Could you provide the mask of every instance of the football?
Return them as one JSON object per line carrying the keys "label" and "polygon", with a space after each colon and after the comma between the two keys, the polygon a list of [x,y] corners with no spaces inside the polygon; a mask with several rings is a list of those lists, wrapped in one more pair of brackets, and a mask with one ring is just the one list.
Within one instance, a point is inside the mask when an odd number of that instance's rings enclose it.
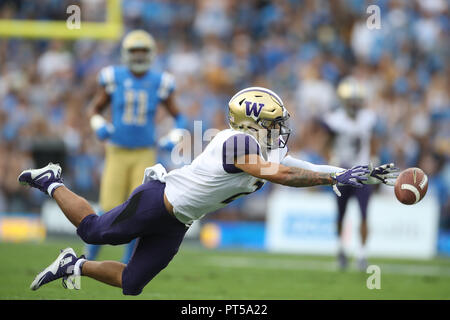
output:
{"label": "football", "polygon": [[428,185],[428,178],[426,174],[419,168],[408,168],[400,173],[397,179],[394,187],[396,198],[402,203],[408,205],[416,204],[423,199],[427,191]]}

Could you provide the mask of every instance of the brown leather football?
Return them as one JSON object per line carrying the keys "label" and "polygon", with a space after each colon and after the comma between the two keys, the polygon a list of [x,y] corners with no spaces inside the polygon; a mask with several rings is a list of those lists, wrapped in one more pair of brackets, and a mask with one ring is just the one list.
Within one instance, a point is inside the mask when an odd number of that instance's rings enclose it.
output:
{"label": "brown leather football", "polygon": [[428,178],[426,174],[419,168],[408,168],[400,173],[396,181],[394,189],[396,197],[400,202],[404,204],[409,205],[415,204],[422,200],[425,195],[427,191],[428,185]]}

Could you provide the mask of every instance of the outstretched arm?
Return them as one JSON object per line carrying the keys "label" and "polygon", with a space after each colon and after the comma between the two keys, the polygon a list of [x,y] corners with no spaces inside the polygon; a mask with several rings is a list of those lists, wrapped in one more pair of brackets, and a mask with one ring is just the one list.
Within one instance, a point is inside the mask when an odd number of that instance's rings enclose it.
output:
{"label": "outstretched arm", "polygon": [[[387,185],[393,186],[395,183],[395,181],[399,174],[399,169],[395,167],[393,163],[389,163],[374,168],[371,164],[367,167],[370,171],[368,179],[362,182],[364,184],[378,184],[383,183]],[[317,172],[332,173],[340,173],[346,170],[342,168],[328,165],[317,165],[303,160],[297,159],[289,155],[283,159],[282,164],[287,166],[300,168],[309,170]]]}
{"label": "outstretched arm", "polygon": [[355,186],[361,186],[360,181],[366,179],[364,176],[368,172],[367,168],[362,167],[358,169],[352,169],[346,170],[336,176],[336,171],[332,172],[317,172],[306,169],[279,164],[265,161],[259,155],[253,154],[240,157],[235,160],[234,166],[249,174],[258,178],[270,181],[279,184],[294,187],[308,187],[322,185],[347,184]]}
{"label": "outstretched arm", "polygon": [[[330,173],[317,172],[306,169],[267,162],[264,163],[261,163],[261,169],[259,177],[278,184],[295,187],[308,187],[322,185],[333,185],[335,182]],[[246,168],[255,174],[259,174],[252,168]],[[273,175],[271,172],[273,169]],[[244,171],[246,170],[240,168]]]}
{"label": "outstretched arm", "polygon": [[287,155],[281,162],[282,164],[286,166],[299,168],[323,173],[335,173],[343,171],[345,171],[345,169],[338,167],[327,165],[317,165],[303,160],[297,159],[289,155]]}

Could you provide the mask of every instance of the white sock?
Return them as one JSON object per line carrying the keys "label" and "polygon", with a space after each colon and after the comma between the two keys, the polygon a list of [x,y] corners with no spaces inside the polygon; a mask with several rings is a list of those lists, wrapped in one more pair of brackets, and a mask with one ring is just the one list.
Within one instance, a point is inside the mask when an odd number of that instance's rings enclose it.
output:
{"label": "white sock", "polygon": [[74,269],[74,275],[79,276],[81,276],[81,272],[83,264],[89,260],[82,258],[79,258],[75,264]]}
{"label": "white sock", "polygon": [[367,251],[366,246],[365,244],[361,244],[360,249],[359,247],[358,258],[363,259],[367,258]]}
{"label": "white sock", "polygon": [[72,275],[68,276],[66,281],[66,285],[68,289],[74,289],[78,290],[81,289],[81,270],[83,265],[87,260],[82,258],[78,259],[74,266],[73,273]]}
{"label": "white sock", "polygon": [[53,197],[53,193],[58,187],[63,186],[64,186],[64,184],[60,182],[55,182],[51,184],[50,184],[47,190],[47,192],[49,195],[49,196]]}

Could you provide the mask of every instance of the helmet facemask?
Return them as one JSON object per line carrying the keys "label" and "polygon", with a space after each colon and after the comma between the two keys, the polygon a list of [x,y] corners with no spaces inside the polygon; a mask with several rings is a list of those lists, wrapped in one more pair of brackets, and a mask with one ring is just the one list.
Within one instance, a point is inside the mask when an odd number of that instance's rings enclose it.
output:
{"label": "helmet facemask", "polygon": [[138,73],[144,73],[149,69],[153,59],[153,53],[151,49],[146,47],[133,47],[135,48],[123,49],[123,62],[128,66],[131,71]]}
{"label": "helmet facemask", "polygon": [[352,118],[356,118],[358,112],[363,106],[365,100],[366,94],[366,90],[362,83],[356,79],[350,76],[341,81],[337,89],[337,94],[340,100],[341,104],[344,108],[347,114]]}
{"label": "helmet facemask", "polygon": [[282,118],[280,117],[273,120],[265,119],[259,119],[258,124],[263,128],[260,132],[264,130],[265,134],[260,134],[259,139],[266,140],[261,142],[266,145],[268,149],[272,149],[283,148],[285,147],[289,138],[291,131],[287,123],[290,116],[288,112],[286,111]]}
{"label": "helmet facemask", "polygon": [[346,98],[348,99],[343,99],[343,103],[345,110],[350,117],[352,118],[356,118],[356,116],[360,109],[362,108],[363,100],[362,98]]}

